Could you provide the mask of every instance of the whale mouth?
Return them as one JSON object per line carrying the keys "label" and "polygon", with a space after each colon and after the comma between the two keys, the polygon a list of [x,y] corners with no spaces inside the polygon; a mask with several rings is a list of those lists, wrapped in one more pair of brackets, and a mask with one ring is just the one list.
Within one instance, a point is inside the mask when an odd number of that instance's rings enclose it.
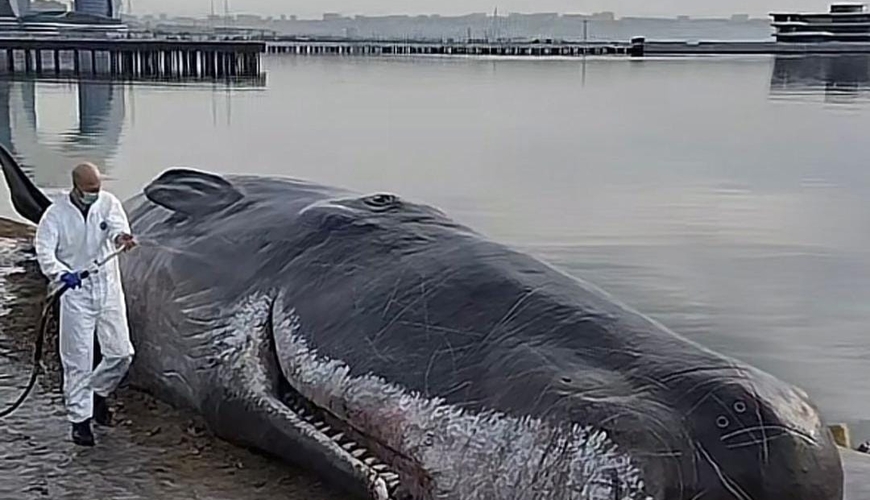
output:
{"label": "whale mouth", "polygon": [[[413,490],[419,491],[427,481],[421,467],[406,456],[356,427],[346,419],[340,417],[330,410],[319,405],[299,392],[283,374],[278,374],[277,395],[279,402],[318,435],[320,443],[333,443],[338,446],[329,446],[323,450],[327,455],[342,454],[341,461],[354,463],[365,471],[366,482],[365,489],[369,498],[376,500],[392,500],[417,498],[409,492]],[[272,338],[275,361],[280,366],[277,352],[274,348],[275,336],[274,309],[270,311],[267,328]]]}
{"label": "whale mouth", "polygon": [[288,409],[313,428],[324,438],[336,443],[345,455],[344,459],[360,462],[368,469],[369,483],[366,488],[372,498],[379,500],[392,500],[405,497],[399,495],[402,479],[397,469],[387,464],[399,458],[399,453],[389,450],[384,446],[327,410],[319,407],[296,391],[285,378],[280,378],[279,399]]}

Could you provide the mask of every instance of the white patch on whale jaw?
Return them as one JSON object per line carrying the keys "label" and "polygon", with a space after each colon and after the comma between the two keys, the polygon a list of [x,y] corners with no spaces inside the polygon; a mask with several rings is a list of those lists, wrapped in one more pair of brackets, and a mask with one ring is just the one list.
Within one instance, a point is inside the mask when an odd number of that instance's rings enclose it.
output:
{"label": "white patch on whale jaw", "polygon": [[275,309],[273,319],[274,337],[282,370],[290,385],[313,404],[330,412],[406,460],[411,460],[426,476],[425,480],[402,475],[402,486],[416,498],[479,500],[535,500],[541,498],[556,500],[648,500],[641,472],[628,455],[620,452],[604,432],[589,426],[553,427],[536,418],[518,418],[498,412],[472,413],[445,403],[443,399],[428,399],[373,375],[353,377],[345,363],[322,356],[310,348],[302,332],[301,319],[293,309],[287,313]]}
{"label": "white patch on whale jaw", "polygon": [[[258,294],[249,296],[236,305],[230,320],[222,330],[214,336],[214,344],[216,348],[215,361],[223,365],[227,364],[242,365],[247,369],[232,371],[233,376],[245,375],[251,379],[245,381],[253,392],[265,392],[269,390],[269,382],[258,355],[262,350],[268,348],[266,344],[268,340],[265,335],[270,319],[272,304],[272,300],[268,294]],[[251,332],[263,332],[260,336]]]}

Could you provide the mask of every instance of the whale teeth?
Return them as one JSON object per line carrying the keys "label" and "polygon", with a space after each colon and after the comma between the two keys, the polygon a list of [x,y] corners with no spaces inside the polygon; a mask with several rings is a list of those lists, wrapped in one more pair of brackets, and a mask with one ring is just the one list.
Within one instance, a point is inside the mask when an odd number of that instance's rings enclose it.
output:
{"label": "whale teeth", "polygon": [[377,458],[366,448],[351,440],[349,435],[346,439],[345,433],[333,428],[324,420],[316,407],[312,410],[306,405],[298,401],[290,400],[287,405],[298,417],[311,425],[320,433],[334,442],[354,458],[361,461],[377,473],[380,480],[381,488],[386,488],[381,497],[389,500],[393,500],[393,496],[400,483],[400,476],[389,469],[388,465],[378,462]]}
{"label": "whale teeth", "polygon": [[375,492],[376,498],[379,500],[393,500],[392,496],[386,485],[383,480],[376,479],[374,482]]}

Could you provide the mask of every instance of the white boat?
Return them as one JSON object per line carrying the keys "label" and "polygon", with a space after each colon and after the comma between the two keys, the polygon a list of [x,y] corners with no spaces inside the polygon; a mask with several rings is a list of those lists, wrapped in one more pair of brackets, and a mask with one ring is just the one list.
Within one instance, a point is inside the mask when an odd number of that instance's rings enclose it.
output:
{"label": "white boat", "polygon": [[853,42],[870,42],[870,12],[864,3],[838,3],[832,5],[828,13],[770,13],[773,20],[771,24],[776,30],[775,37],[778,42],[794,43]]}

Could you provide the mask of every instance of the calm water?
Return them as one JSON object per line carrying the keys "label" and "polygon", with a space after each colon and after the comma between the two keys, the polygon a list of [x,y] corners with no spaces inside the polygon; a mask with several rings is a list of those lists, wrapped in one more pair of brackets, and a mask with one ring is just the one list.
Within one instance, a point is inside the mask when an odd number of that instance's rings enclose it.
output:
{"label": "calm water", "polygon": [[[688,337],[756,365],[808,390],[831,420],[851,423],[859,438],[870,438],[870,97],[870,59],[695,58],[635,61],[625,59],[576,61],[290,58],[267,58],[267,87],[226,89],[210,86],[125,86],[100,83],[0,83],[0,140],[12,147],[43,188],[65,188],[70,165],[83,158],[98,161],[112,178],[109,187],[120,196],[132,195],[166,167],[187,166],[215,171],[290,175],[367,191],[387,190],[437,206],[496,239],[520,247],[597,284]],[[6,189],[2,184],[0,215],[13,216]]]}

